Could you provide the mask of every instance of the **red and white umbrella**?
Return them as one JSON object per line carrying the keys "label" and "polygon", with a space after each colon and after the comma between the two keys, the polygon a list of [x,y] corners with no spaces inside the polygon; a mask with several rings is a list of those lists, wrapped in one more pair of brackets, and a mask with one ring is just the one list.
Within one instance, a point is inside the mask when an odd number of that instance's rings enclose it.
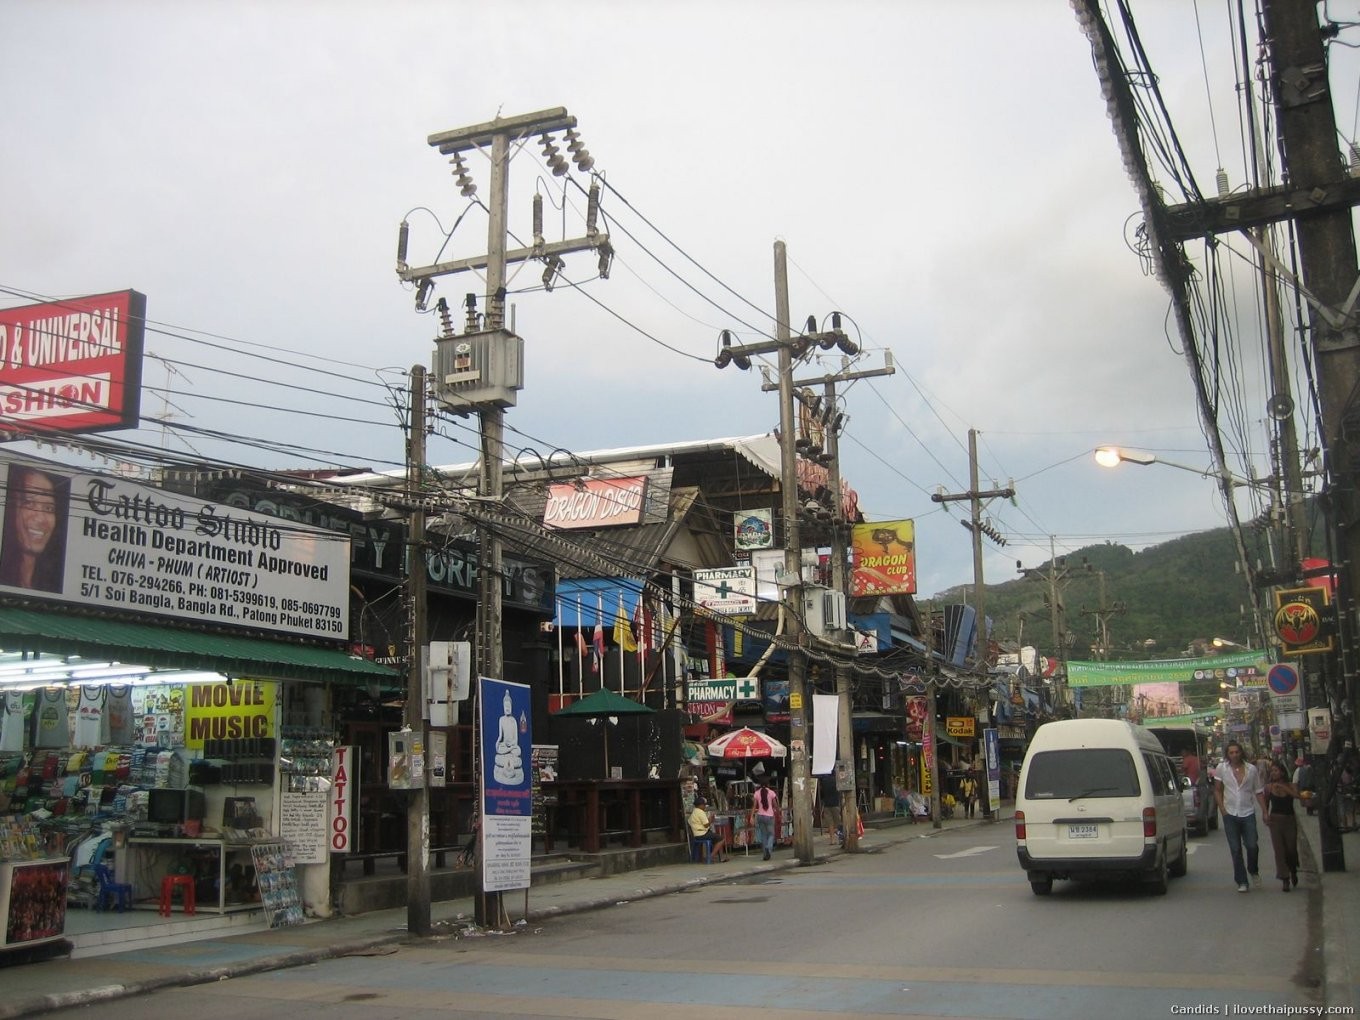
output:
{"label": "red and white umbrella", "polygon": [[788,750],[782,743],[767,735],[744,726],[719,737],[708,745],[708,754],[712,757],[727,759],[770,758],[785,758]]}

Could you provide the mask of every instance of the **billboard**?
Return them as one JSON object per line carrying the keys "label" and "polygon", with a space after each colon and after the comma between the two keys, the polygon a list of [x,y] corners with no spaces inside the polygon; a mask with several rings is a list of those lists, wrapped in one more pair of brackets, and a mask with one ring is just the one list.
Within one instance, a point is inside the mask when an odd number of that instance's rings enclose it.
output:
{"label": "billboard", "polygon": [[572,483],[550,484],[542,522],[545,527],[566,530],[592,529],[637,524],[641,521],[646,498],[647,476],[636,476],[605,479],[579,479]]}
{"label": "billboard", "polygon": [[487,892],[529,888],[533,803],[530,687],[487,677],[479,677],[479,744],[482,748],[480,784],[482,808],[481,840],[482,888]]}
{"label": "billboard", "polygon": [[756,587],[756,568],[752,566],[735,566],[726,568],[706,569],[694,569],[693,574],[695,602],[703,609],[719,615],[735,615],[752,614],[757,610]]}
{"label": "billboard", "polygon": [[146,296],[130,290],[0,310],[0,434],[1,439],[35,431],[88,432],[137,427],[139,421]]}
{"label": "billboard", "polygon": [[850,595],[856,597],[896,594],[914,594],[917,590],[913,519],[857,524],[852,527],[853,568]]}
{"label": "billboard", "polygon": [[89,473],[45,462],[0,456],[0,479],[3,483],[3,530],[0,534],[0,591],[66,603],[340,641],[348,638],[350,537],[212,503],[116,477]]}

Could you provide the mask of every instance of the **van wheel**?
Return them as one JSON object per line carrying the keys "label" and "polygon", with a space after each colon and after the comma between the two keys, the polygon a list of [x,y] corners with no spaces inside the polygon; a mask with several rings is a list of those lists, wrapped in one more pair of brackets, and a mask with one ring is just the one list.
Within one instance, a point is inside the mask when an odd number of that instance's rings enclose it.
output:
{"label": "van wheel", "polygon": [[1166,895],[1169,885],[1169,871],[1164,848],[1153,871],[1149,873],[1146,882],[1149,891],[1156,895]]}
{"label": "van wheel", "polygon": [[1183,838],[1180,853],[1177,858],[1171,865],[1169,869],[1169,876],[1177,878],[1185,877],[1188,871],[1188,838],[1183,832]]}
{"label": "van wheel", "polygon": [[1043,896],[1051,893],[1053,886],[1053,878],[1043,878],[1041,879],[1030,879],[1030,885],[1035,895]]}

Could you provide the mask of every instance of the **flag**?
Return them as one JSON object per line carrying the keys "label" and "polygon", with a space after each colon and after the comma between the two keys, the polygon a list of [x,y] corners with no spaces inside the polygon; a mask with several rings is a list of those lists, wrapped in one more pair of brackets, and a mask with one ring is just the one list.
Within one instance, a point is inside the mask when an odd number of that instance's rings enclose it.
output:
{"label": "flag", "polygon": [[603,595],[597,597],[597,616],[593,635],[594,655],[592,666],[592,672],[600,672],[605,654],[605,641],[603,625]]}
{"label": "flag", "polygon": [[636,638],[636,643],[639,653],[644,655],[649,649],[649,618],[641,597],[640,597],[636,607],[632,623],[632,628]]}
{"label": "flag", "polygon": [[582,617],[580,600],[578,595],[577,602],[577,619],[576,642],[579,655],[579,661],[584,671],[584,664],[588,654],[588,645],[584,637],[582,630]]}
{"label": "flag", "polygon": [[637,644],[634,638],[630,622],[626,614],[622,590],[620,590],[618,596],[618,610],[614,624],[613,635],[614,642],[626,652],[632,652],[637,650]]}

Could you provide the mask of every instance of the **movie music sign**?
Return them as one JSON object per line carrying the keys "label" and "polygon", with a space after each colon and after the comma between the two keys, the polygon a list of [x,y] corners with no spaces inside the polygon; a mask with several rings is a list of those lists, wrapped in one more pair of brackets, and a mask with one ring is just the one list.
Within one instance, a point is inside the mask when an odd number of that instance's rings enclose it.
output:
{"label": "movie music sign", "polygon": [[4,525],[0,543],[0,591],[91,607],[342,641],[348,638],[349,537],[158,489],[117,477],[80,472],[45,462],[0,456],[0,476],[4,481]]}

